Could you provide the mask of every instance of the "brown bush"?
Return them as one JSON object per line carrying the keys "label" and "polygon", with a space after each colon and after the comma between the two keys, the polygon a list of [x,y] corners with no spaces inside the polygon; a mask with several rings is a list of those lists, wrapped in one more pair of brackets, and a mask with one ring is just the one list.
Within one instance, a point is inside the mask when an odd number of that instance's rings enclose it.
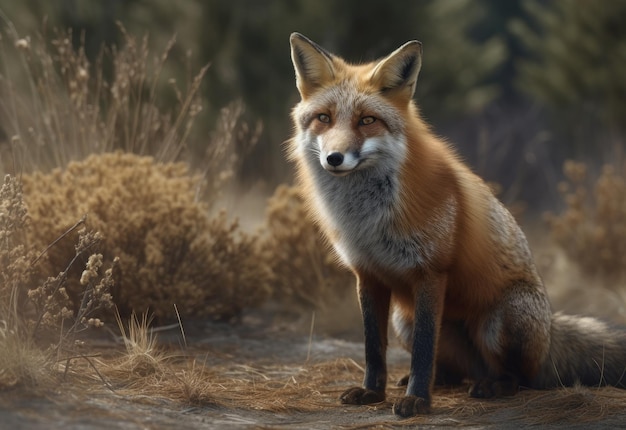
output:
{"label": "brown bush", "polygon": [[[207,67],[202,68],[193,78],[181,85],[165,72],[173,39],[157,57],[149,52],[147,36],[139,39],[120,28],[123,46],[103,50],[93,63],[85,54],[84,42],[74,49],[72,30],[54,33],[53,38],[21,36],[9,21],[0,38],[0,57],[8,65],[0,73],[0,97],[7,102],[0,110],[0,127],[9,138],[0,147],[14,164],[4,163],[0,169],[29,172],[51,172],[24,175],[26,198],[33,221],[29,237],[31,246],[40,251],[55,241],[38,267],[41,282],[30,287],[40,313],[47,305],[48,291],[73,302],[75,313],[79,308],[84,287],[79,280],[89,254],[78,256],[75,247],[78,229],[56,242],[58,237],[87,213],[89,229],[104,235],[92,249],[104,257],[101,273],[106,275],[115,257],[120,257],[119,270],[112,271],[107,282],[118,281],[112,292],[122,314],[149,309],[160,317],[173,314],[173,303],[183,314],[228,319],[266,295],[268,272],[254,261],[257,254],[255,238],[240,234],[236,223],[229,222],[223,214],[210,219],[207,206],[195,202],[199,194],[208,202],[215,202],[225,177],[231,174],[236,160],[233,145],[255,141],[259,128],[249,129],[240,120],[244,105],[236,102],[224,109],[217,121],[217,130],[210,136],[202,178],[191,178],[185,165],[172,163],[195,152],[190,148],[191,138],[198,136],[194,124],[205,103],[199,90]],[[151,157],[112,154],[115,149]],[[53,304],[61,310],[65,307],[58,299]],[[71,264],[67,274],[68,263],[77,259],[80,264]]]}
{"label": "brown bush", "polygon": [[275,295],[279,300],[290,301],[306,305],[323,306],[346,294],[354,285],[354,276],[337,262],[337,258],[324,239],[318,227],[309,217],[298,187],[280,185],[268,202],[266,228],[268,235],[265,248],[270,266],[275,276]]}
{"label": "brown bush", "polygon": [[[270,272],[258,260],[257,242],[254,236],[244,234],[223,213],[210,218],[207,205],[196,201],[200,180],[191,176],[186,165],[181,163],[157,163],[153,158],[121,153],[91,155],[83,161],[70,163],[65,170],[56,169],[50,174],[37,173],[23,176],[24,192],[32,222],[29,242],[41,250],[87,213],[88,226],[103,235],[97,250],[109,263],[119,256],[119,270],[112,296],[122,315],[149,310],[158,318],[174,316],[174,304],[184,316],[201,316],[216,319],[229,319],[238,315],[242,309],[259,304],[269,293]],[[58,273],[75,254],[76,235],[72,233],[49,249],[40,268],[40,274]],[[67,290],[76,305],[81,289],[79,283],[80,275],[69,278]]]}
{"label": "brown bush", "polygon": [[563,166],[566,180],[559,185],[559,191],[562,195],[565,203],[565,209],[559,214],[548,214],[547,219],[556,243],[561,246],[569,258],[586,274],[599,277],[610,282],[614,282],[626,279],[626,182],[616,167],[608,164],[603,167],[599,176],[595,180],[589,175],[588,168],[584,163],[569,161]]}

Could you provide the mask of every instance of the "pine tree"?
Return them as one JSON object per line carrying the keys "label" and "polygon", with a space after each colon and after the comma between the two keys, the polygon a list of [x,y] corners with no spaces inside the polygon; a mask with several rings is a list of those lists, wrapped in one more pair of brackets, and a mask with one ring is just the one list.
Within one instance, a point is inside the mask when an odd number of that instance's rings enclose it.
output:
{"label": "pine tree", "polygon": [[528,56],[518,63],[518,87],[532,98],[550,109],[554,118],[562,122],[562,130],[581,146],[586,142],[589,132],[597,133],[598,125],[610,132],[623,133],[626,129],[623,119],[626,114],[626,28],[626,0],[605,1],[562,0],[551,2],[527,1],[524,6],[532,22],[514,21],[511,29],[526,48]]}

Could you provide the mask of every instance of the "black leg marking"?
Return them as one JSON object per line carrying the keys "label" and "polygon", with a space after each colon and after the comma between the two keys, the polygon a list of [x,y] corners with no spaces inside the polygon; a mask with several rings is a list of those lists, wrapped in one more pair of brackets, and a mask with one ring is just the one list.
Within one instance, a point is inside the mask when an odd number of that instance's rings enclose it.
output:
{"label": "black leg marking", "polygon": [[394,413],[402,417],[407,417],[419,414],[426,414],[430,412],[431,398],[431,392],[434,381],[435,363],[435,354],[441,315],[440,315],[445,288],[445,277],[431,281],[433,283],[423,283],[417,293],[414,318],[413,341],[411,355],[411,366],[409,379],[405,397],[395,403],[393,409]]}
{"label": "black leg marking", "polygon": [[387,376],[386,361],[387,332],[390,298],[391,294],[390,290],[376,283],[359,278],[359,296],[363,318],[365,338],[365,359],[366,363],[363,387],[355,387],[347,390],[340,397],[341,402],[345,404],[369,404],[384,401]]}

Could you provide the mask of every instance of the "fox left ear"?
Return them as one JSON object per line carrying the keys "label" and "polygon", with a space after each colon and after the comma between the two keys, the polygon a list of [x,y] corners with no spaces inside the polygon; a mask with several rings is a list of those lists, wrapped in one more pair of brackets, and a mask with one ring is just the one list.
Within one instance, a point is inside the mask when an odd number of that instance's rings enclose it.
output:
{"label": "fox left ear", "polygon": [[333,61],[333,56],[311,40],[299,33],[292,33],[290,37],[291,55],[296,74],[296,84],[302,98],[305,99],[321,86],[334,79],[335,71]]}
{"label": "fox left ear", "polygon": [[375,67],[371,76],[371,82],[380,88],[382,92],[404,97],[407,102],[412,98],[415,91],[417,78],[421,68],[422,44],[418,41],[410,41],[405,44],[380,61]]}

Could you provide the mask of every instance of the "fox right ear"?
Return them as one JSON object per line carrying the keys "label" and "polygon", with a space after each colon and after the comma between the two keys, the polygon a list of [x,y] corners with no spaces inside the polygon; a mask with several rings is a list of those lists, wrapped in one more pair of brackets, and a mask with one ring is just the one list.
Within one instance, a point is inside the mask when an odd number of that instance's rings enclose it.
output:
{"label": "fox right ear", "polygon": [[375,67],[372,73],[371,80],[376,85],[384,92],[402,97],[408,102],[412,97],[415,91],[416,83],[421,66],[422,46],[420,42],[415,40],[406,43],[388,56],[380,61]]}
{"label": "fox right ear", "polygon": [[311,95],[316,89],[334,78],[335,74],[332,55],[315,43],[299,33],[292,33],[290,37],[291,55],[296,74],[296,84],[302,98],[304,99]]}

